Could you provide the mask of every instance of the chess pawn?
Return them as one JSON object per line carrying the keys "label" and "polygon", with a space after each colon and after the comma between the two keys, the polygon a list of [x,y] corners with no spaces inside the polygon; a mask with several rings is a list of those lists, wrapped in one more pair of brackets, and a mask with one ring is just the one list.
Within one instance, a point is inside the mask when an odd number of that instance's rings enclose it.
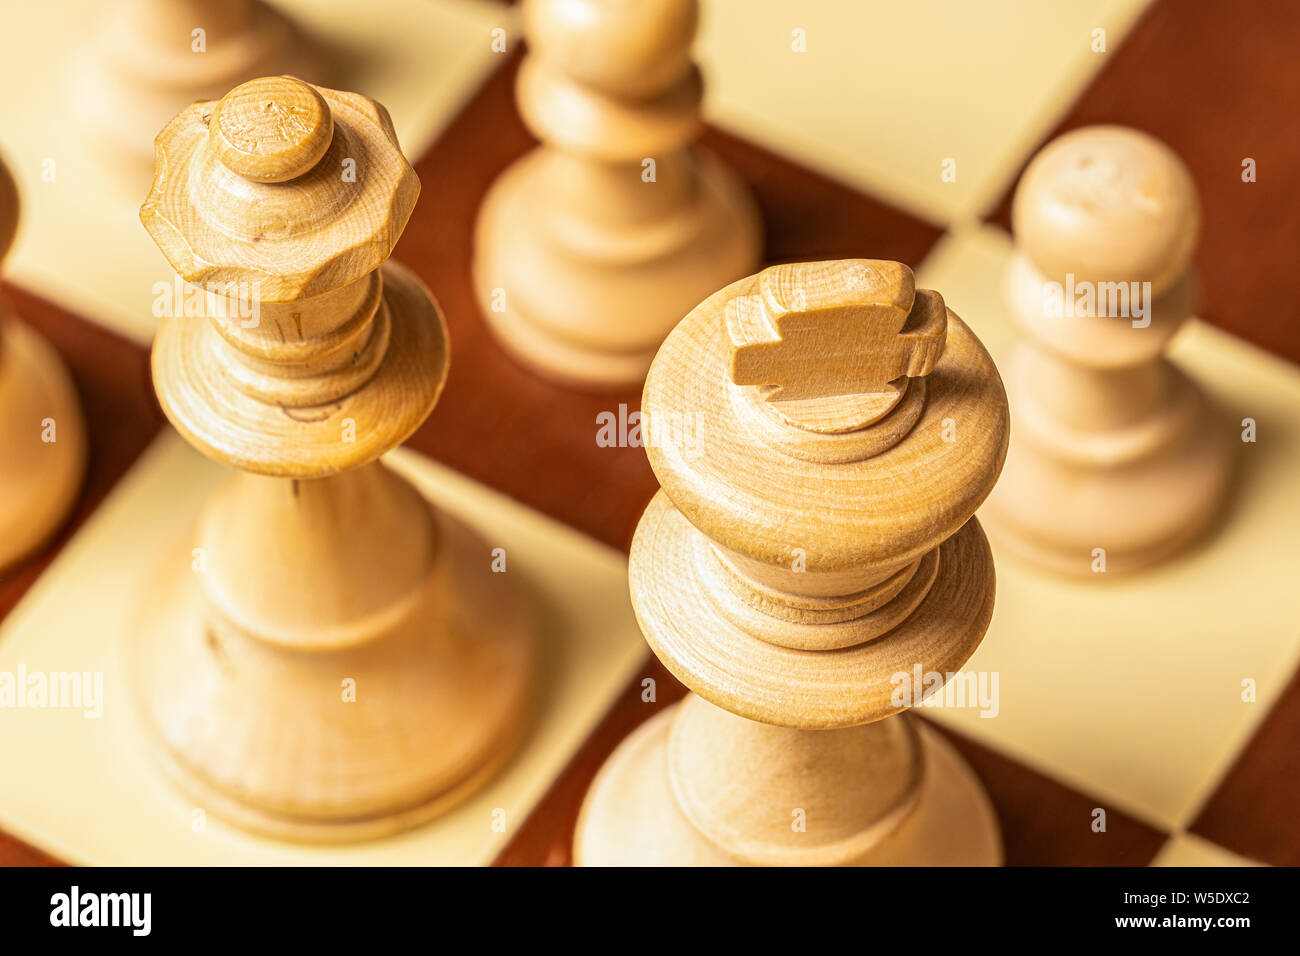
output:
{"label": "chess pawn", "polygon": [[97,29],[93,39],[75,53],[68,91],[76,115],[126,175],[134,175],[147,185],[153,168],[153,141],[156,134],[179,110],[197,100],[215,99],[240,82],[263,75],[292,74],[317,79],[320,69],[315,49],[292,22],[263,0],[117,0]]}
{"label": "chess pawn", "polygon": [[1006,402],[997,370],[980,342],[934,291],[916,290],[910,269],[893,261],[847,260],[775,266],[718,291],[686,316],[665,341],[648,374],[642,404],[647,453],[662,487],[638,524],[630,553],[630,591],[639,623],[652,650],[694,694],[644,724],[616,750],[594,780],[578,821],[574,860],[583,864],[919,865],[1000,863],[997,821],[975,776],[941,737],[901,713],[963,664],[980,643],[993,611],[994,572],[990,552],[974,513],[993,485],[1005,454],[1008,430]]}
{"label": "chess pawn", "polygon": [[152,350],[155,385],[162,408],[184,438],[208,456],[241,470],[207,503],[195,533],[166,555],[143,603],[130,654],[135,696],[168,770],[199,805],[263,834],[303,841],[343,841],[380,836],[418,824],[463,798],[501,766],[524,731],[535,665],[533,624],[513,580],[490,571],[490,547],[453,517],[437,510],[377,458],[406,438],[432,410],[444,384],[448,353],[443,315],[414,275],[387,259],[416,202],[420,183],[399,149],[388,113],[371,99],[282,77],[258,79],[182,111],[159,135],[156,178],[140,219],[173,266],[192,286],[163,318]]}
{"label": "chess pawn", "polygon": [[538,372],[568,384],[600,389],[640,383],[663,337],[700,299],[757,267],[761,257],[760,223],[753,201],[737,178],[710,156],[689,149],[701,128],[702,79],[689,54],[697,18],[696,0],[649,0],[634,4],[605,0],[524,0],[524,22],[530,48],[517,77],[517,100],[523,119],[542,144],[501,174],[483,201],[476,228],[474,278],[483,315],[509,353]]}
{"label": "chess pawn", "polygon": [[1015,427],[1005,471],[983,514],[995,540],[1047,569],[1068,574],[1130,571],[1159,561],[1191,541],[1211,519],[1227,487],[1231,446],[1229,430],[1198,385],[1162,354],[1171,338],[1192,313],[1197,282],[1190,266],[1199,226],[1199,204],[1191,175],[1171,149],[1145,133],[1120,127],[1092,127],[1071,132],[1052,142],[1029,163],[1015,194],[1013,214],[1016,247],[1006,275],[1007,305],[1023,336],[1005,368]]}
{"label": "chess pawn", "polygon": [[[86,465],[85,427],[75,388],[56,352],[30,328],[11,318],[6,302],[0,297],[0,573],[34,551],[59,528],[77,498]],[[16,186],[6,167],[0,162],[0,263],[11,245],[17,229],[19,202]]]}

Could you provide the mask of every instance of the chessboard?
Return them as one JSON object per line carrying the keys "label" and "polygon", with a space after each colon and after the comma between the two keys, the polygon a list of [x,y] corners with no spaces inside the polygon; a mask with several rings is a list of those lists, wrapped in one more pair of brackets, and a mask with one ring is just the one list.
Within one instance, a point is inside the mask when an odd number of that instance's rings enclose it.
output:
{"label": "chessboard", "polygon": [[[1300,600],[1293,583],[1300,528],[1300,368],[1300,277],[1287,261],[1300,219],[1300,145],[1285,105],[1300,101],[1300,72],[1292,52],[1300,8],[1258,0],[1236,5],[1228,17],[1214,0],[1112,0],[877,3],[704,0],[697,54],[705,71],[708,130],[701,143],[747,181],[761,208],[767,262],[866,257],[908,262],[1000,359],[1012,339],[1002,295],[1012,190],[1029,157],[1052,136],[1080,126],[1115,122],[1151,132],[1169,144],[1191,167],[1205,210],[1197,264],[1204,286],[1198,318],[1180,333],[1171,352],[1235,418],[1257,422],[1258,440],[1242,446],[1226,510],[1197,546],[1156,569],[1115,581],[1056,579],[996,550],[997,602],[987,637],[966,668],[1000,676],[999,712],[923,706],[919,716],[954,745],[989,791],[1011,865],[1294,865],[1300,863]],[[135,740],[115,678],[133,596],[145,589],[158,541],[171,540],[224,471],[186,447],[165,423],[150,382],[151,286],[171,273],[137,221],[144,190],[102,171],[63,121],[70,31],[93,20],[86,0],[27,5],[0,40],[0,148],[22,192],[23,220],[3,286],[17,316],[54,345],[73,375],[87,419],[90,467],[72,519],[43,551],[0,578],[0,669],[101,670],[105,676],[104,716],[0,711],[0,864],[349,863],[568,865],[579,806],[598,769],[623,738],[686,692],[642,643],[626,595],[625,549],[656,484],[642,447],[596,441],[602,416],[624,422],[639,406],[639,390],[590,394],[549,384],[512,361],[487,331],[471,282],[470,258],[476,209],[495,176],[534,144],[515,110],[514,81],[521,57],[518,10],[491,0],[382,0],[362,19],[342,0],[280,2],[336,57],[330,83],[385,102],[423,189],[394,256],[430,287],[446,314],[453,360],[439,407],[390,462],[434,500],[506,545],[546,611],[539,715],[518,756],[494,783],[451,813],[404,835],[344,847],[283,845],[212,820],[202,833]]]}

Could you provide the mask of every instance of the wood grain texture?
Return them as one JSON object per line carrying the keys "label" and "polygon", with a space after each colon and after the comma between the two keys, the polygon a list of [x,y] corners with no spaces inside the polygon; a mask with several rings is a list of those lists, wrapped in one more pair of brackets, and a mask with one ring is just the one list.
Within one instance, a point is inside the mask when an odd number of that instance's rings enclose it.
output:
{"label": "wood grain texture", "polygon": [[[335,290],[370,273],[388,258],[417,201],[421,185],[400,149],[390,115],[383,105],[359,94],[314,86],[290,77],[262,77],[236,87],[220,99],[194,102],[173,117],[157,135],[154,180],[140,211],[140,222],[183,280],[226,295],[225,286],[236,286],[234,292],[263,304],[285,303]],[[202,181],[204,189],[195,189],[191,177]]]}
{"label": "wood grain texture", "polygon": [[209,116],[217,155],[222,165],[246,179],[259,183],[280,183],[299,177],[316,165],[332,144],[334,129],[332,111],[323,96],[308,84],[293,82],[288,76],[247,82],[236,87],[222,97],[218,106]]}
{"label": "wood grain texture", "polygon": [[[826,758],[826,776],[870,787],[881,782],[876,774],[902,774],[910,786],[888,808],[872,802],[863,789],[833,785],[812,798],[807,764],[797,759],[787,764],[747,763],[743,769],[722,754],[725,772],[717,777],[721,805],[701,813],[699,790],[683,784],[680,772],[687,768],[675,753],[687,737],[699,738],[698,713],[712,711],[726,719],[739,720],[691,695],[676,707],[639,727],[615,752],[601,770],[583,807],[575,838],[574,863],[583,866],[643,865],[648,866],[825,865],[893,866],[992,865],[1003,858],[994,812],[977,778],[945,740],[924,725],[904,719],[814,736],[825,738],[814,759]],[[900,754],[918,773],[919,777],[881,749],[880,731],[902,733],[912,741],[911,754]],[[792,800],[798,800],[809,824],[809,833],[798,832],[790,825]],[[735,728],[712,737],[735,755]],[[860,810],[885,811],[862,830]],[[760,792],[734,783],[763,780]],[[708,753],[699,754],[708,766],[713,763]],[[769,733],[801,733],[768,728]]]}
{"label": "wood grain texture", "polygon": [[221,463],[261,474],[295,478],[319,478],[371,462],[406,438],[431,412],[446,376],[446,330],[436,305],[410,273],[386,262],[420,195],[418,178],[402,153],[387,109],[365,96],[311,85],[289,77],[264,77],[238,86],[219,100],[194,103],[180,112],[158,135],[155,179],[140,211],[141,223],[187,286],[183,294],[170,296],[155,338],[152,367],[162,408],[187,441]]}
{"label": "wood grain texture", "polygon": [[[1233,6],[1229,17],[1217,0],[1157,0],[1108,59],[1104,68],[1045,141],[1080,126],[1117,123],[1148,131],[1167,143],[1189,166],[1201,198],[1203,230],[1195,261],[1204,283],[1199,316],[1278,355],[1300,363],[1300,274],[1294,267],[1294,237],[1300,233],[1300,199],[1293,185],[1300,177],[1300,130],[1289,118],[1290,105],[1300,101],[1300,70],[1295,57],[1295,37],[1300,34],[1300,6],[1268,0],[1246,0]],[[1009,229],[1013,182],[990,218]],[[1257,161],[1257,182],[1242,182],[1244,159]]]}
{"label": "wood grain texture", "polygon": [[[985,348],[935,292],[917,291],[908,266],[887,260],[842,259],[775,266],[722,288],[697,305],[667,336],[650,369],[643,398],[648,456],[661,488],[638,525],[629,558],[629,585],[638,623],[652,651],[692,690],[669,724],[619,746],[586,798],[575,837],[575,860],[582,865],[684,865],[708,861],[710,850],[746,865],[998,865],[1002,857],[996,822],[979,786],[956,758],[927,748],[900,712],[920,698],[920,686],[900,700],[897,681],[919,667],[950,676],[961,668],[982,639],[993,613],[993,559],[973,513],[992,487],[1005,457],[1009,423],[1001,380]],[[853,398],[889,385],[910,389],[914,381],[927,387],[918,413],[898,405],[863,421],[842,414]],[[784,414],[766,431],[741,410],[768,409],[789,389],[813,423]],[[831,460],[803,449],[824,445],[828,417],[841,438],[865,437],[862,453]]]}
{"label": "wood grain texture", "polygon": [[783,421],[820,434],[859,431],[887,416],[902,398],[908,379],[928,376],[945,348],[948,315],[941,296],[931,290],[917,290],[910,267],[893,261],[857,259],[848,267],[839,267],[840,260],[784,264],[763,269],[753,294],[735,297],[727,303],[726,328],[729,351],[728,376],[738,386],[760,386],[761,399],[778,411]]}
{"label": "wood grain texture", "polygon": [[[770,404],[759,387],[737,387],[728,377],[727,315],[733,302],[755,294],[762,278],[753,275],[716,292],[690,313],[664,342],[648,377],[642,403],[650,428],[645,451],[663,489],[687,519],[724,550],[724,559],[769,589],[813,597],[845,596],[872,587],[956,533],[987,496],[1005,457],[1007,422],[1005,393],[991,357],[960,318],[948,311],[946,346],[930,374],[907,384],[927,388],[923,409],[911,412],[901,405],[879,420],[833,436],[778,419],[764,429],[761,414]],[[821,451],[830,436],[848,445],[833,464],[805,451],[807,445]],[[804,551],[805,565],[793,570],[794,548]],[[840,269],[853,269],[859,260],[837,260]],[[905,417],[907,429],[891,428],[894,417]],[[795,345],[810,350],[815,342]]]}

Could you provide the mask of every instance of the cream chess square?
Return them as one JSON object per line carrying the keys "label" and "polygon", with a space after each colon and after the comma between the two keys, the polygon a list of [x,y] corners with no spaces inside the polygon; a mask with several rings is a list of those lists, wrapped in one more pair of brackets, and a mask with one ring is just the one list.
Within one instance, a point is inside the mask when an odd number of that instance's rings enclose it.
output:
{"label": "cream chess square", "polygon": [[[537,722],[522,749],[498,777],[450,813],[414,831],[388,839],[339,847],[295,845],[249,835],[208,814],[202,833],[192,828],[194,806],[166,783],[136,722],[119,654],[135,603],[149,598],[148,573],[168,545],[187,532],[207,493],[230,472],[200,456],[168,430],[148,451],[0,627],[0,673],[102,672],[102,717],[85,716],[84,709],[0,709],[0,827],[68,862],[95,865],[487,864],[495,858],[645,658],[645,648],[628,600],[624,556],[414,453],[399,450],[387,460],[445,510],[461,516],[493,545],[506,548],[509,571],[530,587],[542,607],[542,682]],[[505,832],[492,827],[504,810]]]}
{"label": "cream chess square", "polygon": [[1235,854],[1217,845],[1192,834],[1182,833],[1173,835],[1161,850],[1151,865],[1159,867],[1228,867],[1257,866],[1261,864]]}
{"label": "cream chess square", "polygon": [[[1041,573],[994,547],[998,581],[994,616],[988,634],[966,669],[999,674],[998,716],[983,718],[976,709],[925,708],[926,714],[1047,774],[1168,830],[1188,825],[1286,685],[1300,658],[1300,594],[1295,585],[1294,547],[1300,536],[1300,499],[1294,494],[1300,467],[1300,370],[1195,319],[1175,338],[1170,354],[1222,402],[1234,422],[1250,416],[1258,422],[1258,442],[1242,445],[1235,486],[1216,530],[1200,546],[1148,573],[1114,579],[1068,580]],[[982,227],[946,236],[919,270],[917,285],[937,289],[1002,362],[1014,337],[1001,302],[1002,275],[1011,240],[997,228]],[[1255,702],[1243,700],[1245,681],[1254,681]]]}
{"label": "cream chess square", "polygon": [[[1025,160],[1106,61],[1146,5],[1146,0],[1072,0],[1068,3],[1010,0],[961,3],[950,0],[910,0],[906,3],[818,2],[791,4],[785,0],[703,3],[700,54],[706,74],[706,108],[711,119],[732,132],[941,226],[981,216],[998,199]],[[1107,53],[1093,53],[1093,30],[1105,30]],[[955,160],[955,181],[941,179],[943,160]],[[805,52],[796,51],[801,30]]]}

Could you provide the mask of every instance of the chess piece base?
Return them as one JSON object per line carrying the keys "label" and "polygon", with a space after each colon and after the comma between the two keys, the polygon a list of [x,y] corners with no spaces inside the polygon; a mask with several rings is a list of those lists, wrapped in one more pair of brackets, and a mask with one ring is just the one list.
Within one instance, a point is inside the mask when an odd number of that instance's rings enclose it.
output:
{"label": "chess piece base", "polygon": [[533,183],[547,156],[538,148],[501,174],[483,201],[476,228],[474,279],[481,311],[498,340],[516,360],[547,377],[569,385],[603,390],[640,383],[664,337],[701,299],[756,268],[762,256],[760,220],[752,199],[736,177],[706,153],[699,156],[697,182],[691,203],[666,222],[657,222],[632,235],[609,231],[604,241],[561,237],[545,205],[548,196]]}
{"label": "chess piece base", "polygon": [[[574,848],[575,866],[727,866],[740,864],[712,844],[687,821],[675,802],[667,772],[667,749],[670,725],[679,708],[673,706],[646,722],[624,741],[605,763],[590,788],[577,824]],[[922,725],[919,731],[925,757],[924,781],[917,806],[904,822],[853,865],[868,866],[995,866],[1003,863],[1000,833],[995,813],[979,781],[955,750],[936,732]]]}
{"label": "chess piece base", "polygon": [[[86,438],[84,421],[74,386],[56,352],[31,329],[0,314],[0,446],[5,452],[0,457],[0,572],[36,550],[58,530],[78,497],[86,465]],[[56,441],[43,441],[45,419],[54,421]]]}
{"label": "chess piece base", "polygon": [[[1012,438],[1002,476],[979,514],[992,541],[1034,564],[1058,574],[1080,576],[1096,574],[1097,549],[1105,549],[1105,573],[1129,573],[1157,564],[1190,545],[1206,530],[1226,493],[1232,464],[1231,430],[1204,393],[1176,367],[1170,366],[1174,390],[1187,409],[1171,419],[1183,423],[1158,439],[1147,453],[1115,464],[1069,460],[1047,448],[1013,415]],[[1009,380],[1016,374],[1012,363]]]}
{"label": "chess piece base", "polygon": [[256,833],[297,842],[341,843],[382,837],[414,827],[446,811],[491,778],[516,750],[527,729],[536,669],[536,646],[526,602],[507,576],[490,572],[487,545],[459,521],[437,513],[437,553],[424,585],[365,642],[313,647],[286,646],[250,634],[216,617],[198,582],[194,537],[181,541],[152,580],[127,648],[128,671],[142,724],[170,779],[200,807]]}

